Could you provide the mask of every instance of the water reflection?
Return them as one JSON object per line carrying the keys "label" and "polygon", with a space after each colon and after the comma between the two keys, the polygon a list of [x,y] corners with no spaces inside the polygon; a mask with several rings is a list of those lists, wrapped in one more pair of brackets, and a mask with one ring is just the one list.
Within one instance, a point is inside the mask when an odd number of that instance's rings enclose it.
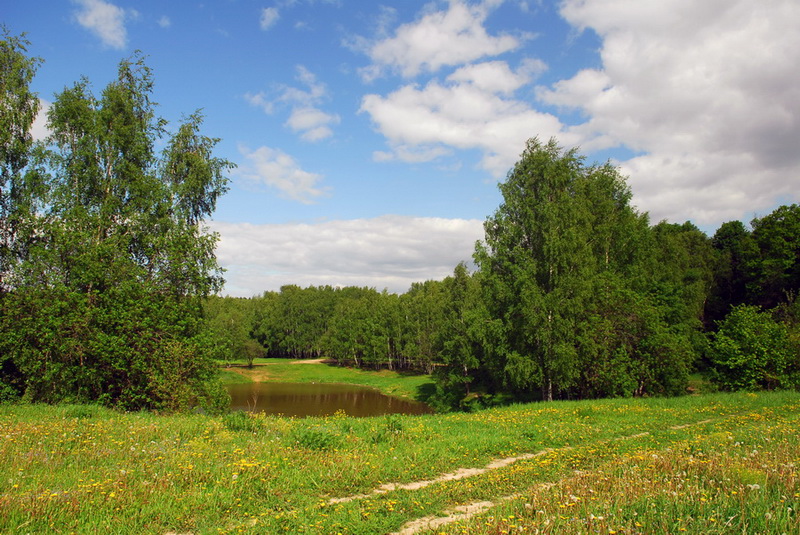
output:
{"label": "water reflection", "polygon": [[387,396],[374,389],[352,385],[312,383],[274,383],[270,382],[227,385],[227,389],[232,399],[231,408],[235,410],[245,410],[277,415],[302,417],[331,415],[338,411],[344,411],[347,415],[360,417],[390,414],[418,414],[431,413],[432,409],[421,403]]}

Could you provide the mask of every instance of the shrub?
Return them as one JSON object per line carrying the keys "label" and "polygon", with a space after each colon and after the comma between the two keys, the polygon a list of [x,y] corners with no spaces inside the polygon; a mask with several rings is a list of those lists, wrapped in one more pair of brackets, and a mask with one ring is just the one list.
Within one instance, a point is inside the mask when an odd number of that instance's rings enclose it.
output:
{"label": "shrub", "polygon": [[721,387],[728,390],[748,390],[790,388],[798,386],[798,354],[790,342],[789,331],[785,325],[774,320],[770,313],[749,305],[741,305],[732,309],[726,318],[719,323],[719,330],[711,335],[710,354],[716,373],[716,381],[720,383]]}

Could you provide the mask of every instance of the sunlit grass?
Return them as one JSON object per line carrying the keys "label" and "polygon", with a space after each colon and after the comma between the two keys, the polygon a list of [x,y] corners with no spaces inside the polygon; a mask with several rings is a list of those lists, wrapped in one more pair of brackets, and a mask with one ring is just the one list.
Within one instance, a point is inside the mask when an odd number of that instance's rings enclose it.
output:
{"label": "sunlit grass", "polygon": [[[354,418],[338,415],[324,418],[290,419],[239,413],[222,416],[123,414],[91,406],[0,405],[0,533],[22,533],[388,533],[419,517],[442,515],[460,505],[489,500],[498,505],[462,522],[439,526],[431,533],[682,533],[797,533],[798,484],[800,396],[796,393],[692,396],[676,399],[612,400],[523,405],[467,414]],[[375,493],[384,484],[429,481],[462,468],[486,468],[493,459],[539,452],[535,456],[458,480],[433,482],[420,488]]]}
{"label": "sunlit grass", "polygon": [[300,382],[339,383],[368,386],[379,390],[386,395],[418,400],[422,400],[425,391],[433,386],[433,381],[430,375],[406,374],[390,370],[371,371],[345,367],[323,362],[294,361],[289,359],[276,359],[256,359],[252,368],[241,366],[223,369],[222,382],[230,384],[241,381],[243,376],[247,381],[268,382]]}

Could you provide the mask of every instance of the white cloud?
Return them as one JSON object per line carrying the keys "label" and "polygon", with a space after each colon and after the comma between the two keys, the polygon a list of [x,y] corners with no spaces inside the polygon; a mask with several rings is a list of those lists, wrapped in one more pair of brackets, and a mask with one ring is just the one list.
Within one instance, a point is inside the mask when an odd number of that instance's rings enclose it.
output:
{"label": "white cloud", "polygon": [[329,125],[334,124],[338,124],[340,119],[337,115],[328,114],[316,108],[310,107],[305,108],[294,108],[286,124],[295,132],[301,133],[301,138],[307,141],[318,141],[332,136],[333,132]]}
{"label": "white cloud", "polygon": [[459,0],[451,0],[446,11],[428,11],[417,21],[399,26],[392,37],[382,38],[375,42],[359,39],[353,45],[367,53],[374,64],[362,70],[362,76],[368,80],[379,76],[383,68],[388,68],[406,77],[413,77],[423,72],[435,72],[445,66],[459,65],[490,56],[495,56],[519,48],[521,40],[511,35],[490,36],[482,25],[497,2],[487,2],[471,5]]}
{"label": "white cloud", "polygon": [[[509,95],[529,82],[532,70],[531,62],[526,62],[523,68],[514,73],[505,62],[494,61],[471,65],[457,70],[443,83],[432,81],[422,88],[415,85],[407,85],[384,97],[376,94],[366,95],[362,101],[361,111],[369,113],[378,130],[389,140],[393,157],[405,161],[423,161],[425,155],[432,159],[446,153],[448,147],[459,149],[478,149],[483,153],[482,166],[498,178],[503,177],[519,156],[527,139],[537,135],[544,139],[556,136],[565,144],[577,140],[577,136],[564,132],[560,120],[553,115],[536,111],[530,104]],[[381,152],[375,155],[378,160],[391,159],[387,153]]]}
{"label": "white cloud", "polygon": [[530,82],[532,74],[537,74],[546,69],[543,62],[536,60],[528,60],[518,72],[513,72],[505,61],[492,61],[468,65],[460,68],[447,77],[448,81],[471,84],[480,90],[489,93],[500,93],[506,95],[513,94],[516,90]]}
{"label": "white cloud", "polygon": [[793,0],[772,0],[761,2],[722,0],[695,1],[629,2],[622,0],[566,0],[562,5],[562,15],[577,28],[592,28],[602,38],[602,68],[583,71],[548,88],[540,88],[538,96],[549,104],[582,110],[590,119],[572,128],[571,133],[580,137],[584,149],[624,146],[642,154],[622,164],[630,175],[636,203],[656,220],[666,218],[709,224],[743,218],[771,209],[779,200],[798,199],[800,188],[800,109],[797,105],[800,100],[800,4]]}
{"label": "white cloud", "polygon": [[169,28],[171,25],[171,21],[169,17],[167,16],[163,16],[159,18],[158,23],[160,27],[165,28]]}
{"label": "white cloud", "polygon": [[245,100],[250,104],[256,107],[260,108],[267,114],[272,114],[274,110],[274,103],[269,100],[264,92],[260,92],[256,94],[250,93],[249,92],[244,95]]}
{"label": "white cloud", "polygon": [[277,104],[288,105],[291,109],[290,115],[285,125],[300,135],[303,140],[314,142],[330,137],[334,134],[331,126],[340,123],[339,115],[326,113],[317,107],[328,98],[328,91],[326,85],[318,81],[313,73],[303,66],[299,64],[296,68],[296,79],[303,84],[304,88],[285,86],[279,89],[279,94],[271,101],[264,92],[244,94],[245,100],[252,105],[261,108],[266,114],[273,114]]}
{"label": "white cloud", "polygon": [[122,8],[102,0],[72,0],[82,8],[75,14],[76,20],[80,25],[89,30],[100,38],[104,45],[112,48],[123,49],[127,44],[127,33],[125,25],[126,11]]}
{"label": "white cloud", "polygon": [[260,28],[265,31],[272,27],[276,23],[280,17],[280,14],[278,9],[274,7],[268,8],[263,8],[261,12],[260,21]]}
{"label": "white cloud", "polygon": [[250,182],[275,188],[286,198],[306,204],[311,204],[319,197],[327,193],[327,189],[321,189],[317,187],[318,182],[322,180],[322,175],[306,171],[300,168],[299,164],[289,155],[280,150],[264,146],[252,151],[241,145],[238,149],[246,161],[237,173]]}
{"label": "white cloud", "polygon": [[512,69],[507,61],[478,61],[483,58],[515,50],[522,45],[522,39],[509,35],[490,36],[484,27],[487,16],[503,1],[493,0],[472,4],[459,0],[451,0],[443,11],[430,4],[417,21],[400,26],[392,33],[382,27],[385,37],[372,44],[362,39],[357,44],[370,55],[374,63],[361,72],[368,79],[380,75],[385,68],[391,68],[408,77],[439,70],[445,67],[456,68],[442,80],[434,78],[425,85],[407,84],[387,95],[369,94],[363,97],[360,110],[369,114],[377,130],[386,137],[391,151],[376,151],[373,156],[376,161],[399,160],[409,162],[429,161],[457,150],[479,150],[482,154],[481,165],[496,178],[502,178],[518,158],[528,138],[538,135],[545,139],[557,135],[565,144],[579,136],[567,134],[557,116],[536,110],[531,103],[517,97],[517,93],[526,88],[532,89],[531,83],[548,67],[539,59],[519,58],[517,69]]}
{"label": "white cloud", "polygon": [[318,82],[314,74],[301,64],[296,67],[296,79],[306,86],[306,89],[302,89],[288,86],[284,87],[280,96],[279,100],[297,105],[307,106],[318,103],[327,96],[327,88],[325,84]]}
{"label": "white cloud", "polygon": [[256,225],[241,223],[212,222],[212,228],[222,236],[216,252],[220,263],[227,271],[226,293],[245,297],[259,294],[267,290],[277,290],[283,284],[315,285],[367,286],[403,293],[414,282],[443,278],[451,274],[457,263],[471,260],[475,241],[483,237],[482,221],[476,220],[421,218],[388,215],[372,219],[341,220],[312,224],[290,224]]}

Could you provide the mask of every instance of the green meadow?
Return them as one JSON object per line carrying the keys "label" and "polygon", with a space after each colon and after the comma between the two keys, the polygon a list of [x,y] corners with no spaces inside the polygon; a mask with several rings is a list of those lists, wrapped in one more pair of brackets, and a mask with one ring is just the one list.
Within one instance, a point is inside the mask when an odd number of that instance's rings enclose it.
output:
{"label": "green meadow", "polygon": [[433,378],[429,375],[411,374],[384,369],[373,371],[337,365],[316,360],[301,360],[297,361],[279,358],[255,358],[252,368],[240,365],[222,368],[222,380],[226,383],[235,383],[255,381],[264,382],[291,382],[310,383],[308,382],[350,384],[372,387],[387,395],[417,400],[424,400],[425,396],[434,386]]}
{"label": "green meadow", "polygon": [[376,534],[381,533],[799,533],[800,467],[800,393],[783,392],[540,403],[499,408],[473,413],[352,418],[339,414],[324,418],[294,419],[234,413],[228,415],[123,413],[88,405],[0,405],[0,533],[152,533],[167,534],[262,533]]}

